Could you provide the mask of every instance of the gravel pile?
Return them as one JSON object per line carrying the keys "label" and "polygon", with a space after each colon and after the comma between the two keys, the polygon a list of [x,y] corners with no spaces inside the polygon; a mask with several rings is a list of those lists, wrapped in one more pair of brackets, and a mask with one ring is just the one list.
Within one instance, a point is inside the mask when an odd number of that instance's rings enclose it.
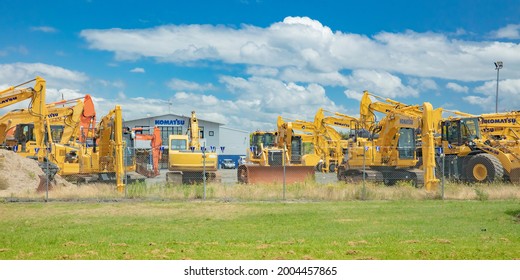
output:
{"label": "gravel pile", "polygon": [[[36,192],[36,190],[40,181],[39,175],[44,175],[44,173],[38,165],[37,161],[22,157],[11,151],[0,149],[0,197],[7,197],[15,194]],[[60,187],[64,187],[75,186],[72,184],[67,182],[58,175],[56,175],[56,185]]]}

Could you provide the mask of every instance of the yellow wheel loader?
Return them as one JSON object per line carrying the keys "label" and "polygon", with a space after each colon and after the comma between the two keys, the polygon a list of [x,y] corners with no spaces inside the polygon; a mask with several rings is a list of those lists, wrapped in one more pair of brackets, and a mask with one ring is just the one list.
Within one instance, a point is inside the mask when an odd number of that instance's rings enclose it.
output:
{"label": "yellow wheel loader", "polygon": [[[442,175],[450,179],[469,183],[476,182],[480,183],[503,179],[515,183],[520,183],[520,129],[517,119],[520,114],[515,112],[475,115],[438,108],[433,111],[433,124],[435,136],[435,147],[441,149],[444,159],[437,153],[435,159],[435,168],[438,177]],[[423,113],[422,108],[417,105],[407,105],[394,100],[384,98],[365,92],[365,95],[371,95],[384,102],[375,102],[366,106],[372,110],[383,112],[398,110],[420,117]],[[456,117],[442,118],[442,111],[449,112],[459,116]],[[419,148],[418,155],[421,166],[423,156]],[[425,145],[420,140],[420,144]]]}
{"label": "yellow wheel loader", "polygon": [[483,138],[480,126],[480,118],[476,117],[457,117],[441,121],[442,136],[441,140],[442,142],[441,146],[445,155],[445,165],[443,173],[446,177],[465,182],[491,182],[495,180],[508,180],[514,183],[520,183],[520,157],[516,146],[509,147],[500,143],[501,141]]}

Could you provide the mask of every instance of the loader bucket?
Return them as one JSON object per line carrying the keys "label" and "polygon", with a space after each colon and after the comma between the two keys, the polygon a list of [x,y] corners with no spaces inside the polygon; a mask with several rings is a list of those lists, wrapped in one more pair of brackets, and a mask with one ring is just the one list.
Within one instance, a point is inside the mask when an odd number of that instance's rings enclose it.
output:
{"label": "loader bucket", "polygon": [[[247,184],[268,183],[283,183],[284,173],[284,166],[270,166],[248,165],[240,165],[237,172],[238,182]],[[302,182],[309,178],[313,180],[315,171],[314,166],[285,166],[285,182],[289,184],[297,182]]]}
{"label": "loader bucket", "polygon": [[510,181],[514,184],[520,184],[520,168],[513,168],[510,173],[509,175]]}

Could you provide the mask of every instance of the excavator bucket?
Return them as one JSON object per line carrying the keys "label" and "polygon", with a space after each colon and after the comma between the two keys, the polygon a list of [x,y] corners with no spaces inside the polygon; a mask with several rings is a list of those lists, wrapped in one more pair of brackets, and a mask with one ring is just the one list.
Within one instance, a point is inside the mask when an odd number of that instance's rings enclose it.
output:
{"label": "excavator bucket", "polygon": [[520,168],[513,168],[510,173],[509,175],[510,181],[514,184],[520,184]]}
{"label": "excavator bucket", "polygon": [[[238,182],[247,184],[268,183],[283,183],[284,177],[284,166],[271,166],[249,165],[240,165],[237,172]],[[291,183],[302,182],[308,179],[314,180],[315,171],[314,166],[285,166],[285,183]]]}

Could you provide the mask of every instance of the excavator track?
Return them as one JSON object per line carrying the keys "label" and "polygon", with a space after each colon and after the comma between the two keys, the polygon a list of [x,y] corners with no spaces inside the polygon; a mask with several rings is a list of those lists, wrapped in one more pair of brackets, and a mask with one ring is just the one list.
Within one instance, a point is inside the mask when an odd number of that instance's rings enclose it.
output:
{"label": "excavator track", "polygon": [[399,181],[411,181],[415,188],[420,188],[424,186],[424,171],[419,169],[414,169],[410,170],[399,170],[387,171],[367,170],[363,171],[359,170],[349,170],[348,172],[344,172],[337,178],[348,183],[358,183],[364,180],[369,182],[380,183],[386,184],[384,185],[389,186],[395,185]]}

